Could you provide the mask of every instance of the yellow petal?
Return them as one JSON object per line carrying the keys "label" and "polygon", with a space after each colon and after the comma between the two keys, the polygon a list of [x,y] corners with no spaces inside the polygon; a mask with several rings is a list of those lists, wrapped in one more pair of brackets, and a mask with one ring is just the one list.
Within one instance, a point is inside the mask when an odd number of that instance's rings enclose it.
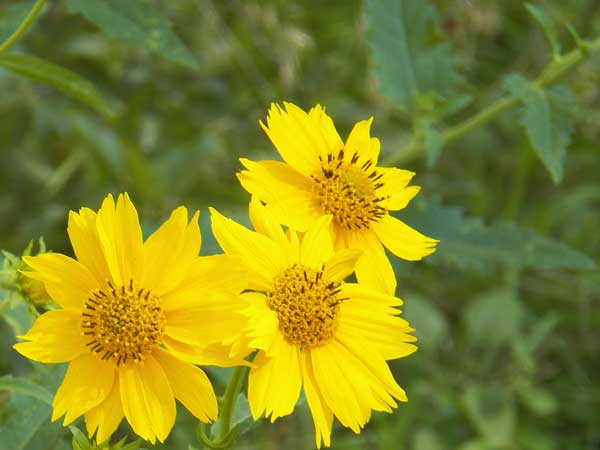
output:
{"label": "yellow petal", "polygon": [[398,191],[397,191],[390,195],[386,202],[385,206],[390,210],[400,210],[405,208],[408,204],[419,192],[421,188],[417,186],[411,186]]}
{"label": "yellow petal", "polygon": [[320,391],[313,372],[312,363],[310,352],[306,351],[301,353],[301,368],[303,375],[303,385],[305,394],[315,428],[316,447],[320,450],[322,441],[326,447],[329,447],[333,420],[333,414],[331,410],[327,405]]}
{"label": "yellow petal", "polygon": [[417,261],[434,252],[439,241],[428,237],[422,234],[395,218],[387,214],[378,222],[373,225],[373,228],[378,237],[388,250],[400,258],[411,261]]}
{"label": "yellow petal", "polygon": [[249,206],[249,214],[250,220],[256,232],[267,236],[273,240],[285,244],[289,242],[280,224],[275,222],[271,216],[267,212],[265,207],[260,200],[256,196],[252,196]]}
{"label": "yellow petal", "polygon": [[344,249],[337,252],[325,263],[325,267],[323,275],[323,278],[327,280],[338,281],[342,281],[353,273],[357,264],[357,263],[363,252],[362,250],[354,249]]}
{"label": "yellow petal", "polygon": [[[374,405],[372,409],[390,411],[388,407],[397,407],[394,399],[404,402],[408,400],[404,391],[395,381],[387,363],[375,348],[370,346],[368,342],[357,339],[345,334],[343,328],[341,332],[336,329],[336,340],[344,346],[348,351],[352,355],[360,362],[365,376],[369,379],[371,388],[375,398],[379,401],[379,405]],[[346,361],[352,361],[349,356]]]}
{"label": "yellow petal", "polygon": [[249,339],[249,345],[254,348],[266,351],[267,356],[271,356],[271,348],[279,332],[279,321],[276,313],[268,307],[267,298],[264,294],[255,292],[247,292],[242,294],[242,298],[248,303],[243,312],[248,318],[248,330],[245,332]]}
{"label": "yellow petal", "polygon": [[239,256],[250,272],[250,280],[253,284],[250,289],[267,290],[270,286],[273,278],[290,265],[289,257],[276,242],[261,234],[249,230],[230,219],[224,217],[211,207],[211,223],[214,236],[225,253],[232,256]]}
{"label": "yellow petal", "polygon": [[79,213],[70,210],[67,230],[76,256],[80,263],[87,267],[99,283],[103,283],[110,275],[99,238],[96,223],[97,214],[89,208],[81,208]]}
{"label": "yellow petal", "polygon": [[[380,182],[384,185],[378,189],[378,195],[389,198],[385,206],[391,210],[401,209],[399,203],[403,203],[406,194],[403,192],[415,174],[414,172],[397,168],[391,168],[377,167],[376,169],[378,173],[383,174]],[[414,193],[416,195],[418,191]]]}
{"label": "yellow petal", "polygon": [[101,443],[107,440],[117,429],[124,416],[120,396],[119,382],[116,378],[110,393],[105,400],[85,413],[85,422],[89,437],[92,438],[97,429],[96,440],[97,443]]}
{"label": "yellow petal", "polygon": [[189,268],[182,282],[173,290],[161,296],[163,310],[173,310],[195,308],[214,304],[215,299],[218,303],[219,292],[228,297],[231,295],[236,295],[246,288],[248,283],[248,269],[243,265],[240,257],[225,255],[220,254],[204,257],[196,257],[194,261]]}
{"label": "yellow petal", "polygon": [[299,397],[302,383],[298,348],[287,343],[282,335],[275,344],[279,348],[275,357],[266,357],[263,351],[259,353],[253,362],[256,367],[251,369],[248,382],[248,399],[251,411],[255,421],[263,414],[273,422],[279,417],[291,414]]}
{"label": "yellow petal", "polygon": [[195,213],[188,224],[188,213],[186,207],[179,207],[173,211],[169,219],[147,239],[143,246],[144,260],[144,270],[141,284],[145,289],[152,290],[157,296],[167,292],[183,280],[192,264],[200,254],[201,238],[198,222],[199,212]]}
{"label": "yellow petal", "polygon": [[144,439],[154,444],[157,437],[160,442],[164,442],[174,424],[176,412],[174,396],[168,379],[163,369],[153,356],[147,356],[143,364],[130,364],[119,372],[121,400],[125,415],[135,433]]}
{"label": "yellow petal", "polygon": [[142,235],[137,213],[127,194],[120,194],[115,205],[112,195],[109,194],[104,201],[97,215],[97,229],[102,248],[114,283],[118,285],[124,285],[132,279],[139,279],[143,268],[143,258]]}
{"label": "yellow petal", "polygon": [[218,411],[217,400],[212,386],[206,374],[199,368],[187,363],[181,361],[166,351],[160,349],[155,353],[155,357],[162,367],[168,379],[175,398],[181,402],[193,415],[201,421],[206,423],[216,420]]}
{"label": "yellow petal", "polygon": [[241,158],[241,162],[248,169],[238,173],[238,178],[243,187],[254,196],[266,203],[269,214],[275,221],[301,231],[305,231],[312,222],[322,214],[322,209],[316,197],[313,193],[313,183],[311,179],[284,163],[276,161],[265,161],[255,162]]}
{"label": "yellow petal", "polygon": [[396,288],[396,280],[394,271],[376,234],[372,230],[349,234],[349,246],[363,250],[355,269],[357,278],[361,283],[369,286],[389,295],[394,295]]}
{"label": "yellow petal", "polygon": [[284,160],[289,164],[307,176],[318,170],[318,157],[324,154],[337,152],[344,146],[331,120],[320,106],[316,106],[308,114],[292,103],[284,103],[285,111],[275,104],[271,105],[266,126],[261,122],[262,127]]}
{"label": "yellow petal", "polygon": [[357,166],[360,166],[370,160],[374,166],[377,162],[380,150],[380,141],[376,138],[371,138],[370,133],[370,128],[373,121],[373,116],[370,119],[361,121],[355,124],[346,142],[344,155],[345,159],[350,160],[356,152],[358,158]]}
{"label": "yellow petal", "polygon": [[236,338],[233,344],[228,345],[215,343],[204,346],[196,346],[179,341],[167,336],[162,336],[163,343],[170,353],[179,359],[193,364],[202,365],[209,365],[221,367],[231,367],[240,365],[251,366],[249,362],[243,359],[254,350],[247,347],[243,348],[244,342],[241,336]]}
{"label": "yellow petal", "polygon": [[165,334],[177,340],[194,345],[204,346],[210,343],[223,342],[231,342],[247,324],[247,320],[241,311],[246,305],[238,296],[225,294],[205,294],[204,300],[205,304],[201,307],[174,310],[166,309],[164,311],[167,323],[165,327]]}
{"label": "yellow petal", "polygon": [[311,226],[302,239],[300,250],[300,263],[313,269],[320,270],[323,266],[333,255],[333,242],[331,232],[331,227],[332,215],[327,215],[321,217]]}
{"label": "yellow petal", "polygon": [[43,282],[48,293],[62,308],[82,308],[91,291],[98,287],[98,283],[89,270],[77,261],[64,255],[56,253],[46,253],[35,256],[29,257],[23,257],[24,262],[34,270],[26,272],[26,276]]}
{"label": "yellow petal", "polygon": [[46,312],[36,319],[32,327],[25,335],[19,338],[29,341],[15,344],[13,348],[26,357],[33,360],[46,363],[60,363],[70,361],[87,352],[86,341],[81,330],[81,312],[76,310],[57,310]]}
{"label": "yellow petal", "polygon": [[351,357],[345,349],[334,340],[324,345],[310,349],[311,359],[315,379],[319,389],[328,406],[339,420],[341,424],[352,429],[355,433],[359,433],[370,417],[370,405],[372,399],[368,383],[361,372],[346,371],[347,364],[343,360]]}
{"label": "yellow petal", "polygon": [[63,425],[65,426],[71,423],[80,416],[105,400],[108,396],[113,386],[115,371],[114,365],[110,362],[103,361],[95,354],[89,353],[80,356],[72,361],[68,367],[63,381],[54,396],[52,422],[65,415]]}
{"label": "yellow petal", "polygon": [[341,332],[358,340],[363,340],[376,347],[378,352],[387,360],[395,359],[407,356],[415,352],[418,348],[411,343],[416,341],[416,337],[410,334],[413,330],[409,325],[407,321],[399,317],[400,311],[390,306],[390,304],[372,296],[366,299],[361,299],[354,297],[341,304],[338,317],[338,328]]}

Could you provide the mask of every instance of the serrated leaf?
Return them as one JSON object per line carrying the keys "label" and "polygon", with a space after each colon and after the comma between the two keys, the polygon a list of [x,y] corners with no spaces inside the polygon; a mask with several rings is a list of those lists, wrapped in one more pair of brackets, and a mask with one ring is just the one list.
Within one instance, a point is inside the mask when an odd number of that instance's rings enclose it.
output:
{"label": "serrated leaf", "polygon": [[35,2],[35,0],[28,0],[26,1],[18,2],[0,10],[0,42],[4,41],[10,36],[11,36],[28,14]]}
{"label": "serrated leaf", "polygon": [[586,270],[596,268],[595,262],[591,258],[561,242],[540,235],[532,231],[519,228],[513,224],[502,222],[487,226],[478,218],[465,216],[461,208],[440,206],[437,202],[417,199],[406,209],[394,215],[421,232],[440,240],[436,252],[426,259],[431,262],[445,261],[461,268],[483,271],[499,266],[513,267],[517,268],[574,269]]}
{"label": "serrated leaf", "polygon": [[532,147],[551,175],[554,183],[562,181],[567,147],[570,142],[576,107],[576,99],[569,88],[565,86],[556,86],[546,89],[542,88],[519,75],[511,75],[505,80],[505,84],[510,93],[521,100],[523,104],[521,123],[525,129]]}
{"label": "serrated leaf", "polygon": [[435,10],[427,0],[368,0],[367,5],[367,21],[369,29],[369,42],[380,92],[387,97],[400,109],[410,111],[415,109],[417,95],[434,94],[440,98],[452,93],[457,83],[461,78],[456,71],[456,60],[447,43],[432,43],[435,21]]}
{"label": "serrated leaf", "polygon": [[45,84],[52,86],[64,94],[82,102],[92,107],[105,116],[112,117],[113,113],[93,84],[74,72],[34,56],[21,54],[0,54],[0,66],[4,67],[14,72]]}
{"label": "serrated leaf", "polygon": [[502,448],[513,441],[513,435],[515,430],[516,418],[516,412],[513,398],[506,388],[498,384],[489,384],[487,385],[475,385],[469,386],[463,395],[463,401],[467,415],[474,426],[491,446]]}
{"label": "serrated leaf", "polygon": [[432,126],[426,126],[424,133],[424,142],[426,155],[426,159],[428,167],[431,168],[435,165],[440,156],[443,149],[443,138],[441,134],[437,129]]}
{"label": "serrated leaf", "polygon": [[0,377],[0,390],[5,390],[22,394],[42,401],[49,405],[52,405],[52,393],[48,389],[25,378],[19,377],[14,377],[11,375],[8,375]]}
{"label": "serrated leaf", "polygon": [[553,54],[556,57],[560,55],[561,51],[554,22],[548,17],[544,11],[531,3],[527,3],[525,7],[528,11],[535,19],[541,26],[545,36],[549,43]]}
{"label": "serrated leaf", "polygon": [[171,22],[157,10],[150,0],[67,0],[68,12],[80,14],[100,28],[103,32],[132,46],[145,49],[159,54],[166,59],[195,69],[198,65],[195,58],[172,30]]}

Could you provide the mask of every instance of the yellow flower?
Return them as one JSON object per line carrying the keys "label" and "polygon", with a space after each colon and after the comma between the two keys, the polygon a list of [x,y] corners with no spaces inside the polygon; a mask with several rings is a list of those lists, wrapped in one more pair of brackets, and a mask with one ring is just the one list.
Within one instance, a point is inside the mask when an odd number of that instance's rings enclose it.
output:
{"label": "yellow flower", "polygon": [[24,258],[31,271],[26,275],[44,283],[48,293],[61,308],[41,315],[30,330],[14,348],[29,359],[47,363],[70,363],[53,402],[53,421],[65,415],[64,426],[84,415],[90,438],[96,432],[97,443],[110,437],[124,417],[138,435],[151,442],[164,441],[173,426],[175,418],[175,397],[199,420],[208,422],[217,418],[217,403],[211,383],[203,370],[191,364],[231,365],[237,363],[230,356],[231,339],[247,321],[243,316],[229,312],[240,308],[239,293],[246,283],[242,263],[226,255],[199,257],[201,239],[197,212],[188,223],[188,211],[183,207],[177,208],[163,225],[144,242],[135,208],[126,194],[119,196],[116,204],[109,194],[97,213],[87,208],[69,214],[68,232],[77,260],[58,253],[48,253]]}
{"label": "yellow flower", "polygon": [[352,273],[361,251],[353,249],[344,249],[336,252],[330,234],[331,216],[325,216],[313,222],[300,240],[298,234],[291,230],[286,234],[271,218],[257,199],[253,198],[250,207],[250,218],[257,232],[251,231],[213,210],[211,214],[213,233],[226,255],[241,257],[248,269],[250,290],[242,294],[248,305],[245,311],[249,318],[248,335],[252,347],[259,349],[249,375],[248,398],[252,414],[255,419],[264,414],[273,421],[292,412],[303,388],[314,422],[317,447],[330,445],[331,429],[334,415],[345,426],[358,433],[369,419],[372,410],[391,412],[397,401],[407,401],[405,393],[394,380],[386,361],[406,356],[417,350],[408,323],[398,316],[401,300],[361,284],[345,283],[344,279]]}
{"label": "yellow flower", "polygon": [[238,174],[242,187],[265,203],[276,221],[298,231],[306,231],[318,218],[328,214],[333,216],[335,248],[358,248],[364,251],[355,269],[359,280],[390,294],[394,294],[396,282],[391,265],[387,259],[383,246],[400,258],[412,261],[419,260],[435,251],[437,240],[425,236],[387,213],[403,209],[421,188],[414,186],[406,187],[415,173],[397,168],[377,167],[380,145],[379,139],[370,137],[371,119],[357,122],[344,145],[331,119],[318,104],[307,113],[291,103],[284,103],[285,110],[275,103],[271,106],[266,124],[261,125],[285,162],[240,160],[247,169]]}

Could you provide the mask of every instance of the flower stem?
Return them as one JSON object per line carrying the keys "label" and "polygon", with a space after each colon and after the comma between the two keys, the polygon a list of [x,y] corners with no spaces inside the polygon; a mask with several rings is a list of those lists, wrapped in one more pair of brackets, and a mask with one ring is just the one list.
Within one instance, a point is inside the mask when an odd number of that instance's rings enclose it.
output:
{"label": "flower stem", "polygon": [[[558,57],[548,64],[533,83],[540,87],[548,86],[558,81],[569,73],[592,54],[600,50],[600,39],[590,42],[578,42],[578,47],[566,54]],[[482,126],[501,113],[512,108],[519,103],[518,98],[511,96],[507,96],[497,100],[467,119],[442,131],[441,136],[444,144],[451,142]],[[415,159],[425,151],[424,139],[413,139],[408,145],[383,160],[382,165],[394,165]]]}
{"label": "flower stem", "polygon": [[237,399],[242,387],[243,381],[247,371],[247,367],[243,366],[237,366],[234,370],[222,399],[221,407],[220,424],[217,437],[219,441],[224,441],[228,434],[230,433],[231,423],[237,400]]}
{"label": "flower stem", "polygon": [[28,14],[13,34],[8,37],[0,46],[0,53],[4,52],[11,48],[18,40],[21,36],[29,27],[34,21],[37,15],[45,3],[46,0],[37,0],[36,2]]}

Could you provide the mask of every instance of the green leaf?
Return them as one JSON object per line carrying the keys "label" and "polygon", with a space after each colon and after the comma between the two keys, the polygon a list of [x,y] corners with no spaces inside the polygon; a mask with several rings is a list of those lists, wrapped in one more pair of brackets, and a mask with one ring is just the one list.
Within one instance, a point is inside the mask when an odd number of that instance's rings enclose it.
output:
{"label": "green leaf", "polygon": [[64,94],[80,101],[92,107],[105,116],[110,118],[114,115],[93,84],[79,75],[69,70],[34,56],[21,54],[0,54],[0,66],[4,67],[14,72],[32,79],[52,86]]}
{"label": "green leaf", "polygon": [[[50,422],[51,407],[46,401],[42,401],[34,396],[23,394],[15,391],[11,395],[9,401],[3,405],[0,415],[0,450],[48,450],[59,438],[62,428],[59,422]],[[61,365],[55,365],[49,368],[37,365],[29,381],[37,384],[49,392],[54,391],[62,378],[65,368]]]}
{"label": "green leaf", "polygon": [[426,126],[424,133],[424,140],[426,155],[426,159],[428,167],[431,168],[435,165],[443,149],[443,139],[441,133],[435,128],[431,126]]}
{"label": "green leaf", "polygon": [[0,42],[4,41],[14,33],[31,9],[35,2],[35,0],[28,0],[26,1],[18,2],[0,10]]}
{"label": "green leaf", "polygon": [[516,414],[514,401],[509,391],[502,386],[497,384],[490,384],[486,385],[471,385],[463,394],[463,403],[468,417],[474,426],[485,440],[491,444],[491,447],[498,447],[502,448],[513,441],[513,435],[515,431],[516,419]]}
{"label": "green leaf", "polygon": [[71,431],[72,435],[72,446],[73,450],[92,450],[92,445],[85,434],[75,426],[69,426],[69,430]]}
{"label": "green leaf", "polygon": [[461,78],[455,69],[456,61],[448,44],[435,42],[434,30],[435,20],[435,10],[427,0],[368,0],[367,5],[367,21],[370,35],[369,42],[380,92],[391,100],[399,109],[411,111],[417,108],[416,98],[420,95],[434,94],[439,97],[450,95]]}
{"label": "green leaf", "polygon": [[157,53],[168,60],[192,68],[198,68],[198,62],[173,31],[171,22],[158,11],[150,0],[67,0],[68,12],[80,14],[100,28],[103,32],[132,46],[142,48]]}
{"label": "green leaf", "polygon": [[[476,346],[496,347],[510,342],[514,337],[519,335],[524,317],[524,310],[513,290],[509,289],[498,289],[486,293],[476,299],[467,307],[464,318],[469,341]],[[497,319],[502,316],[502,320]]]}
{"label": "green leaf", "polygon": [[16,392],[42,401],[49,405],[52,405],[53,394],[44,387],[25,378],[15,378],[11,375],[7,375],[0,377],[0,390],[6,390],[12,392]]}
{"label": "green leaf", "polygon": [[412,202],[408,208],[394,215],[421,232],[440,240],[437,251],[425,260],[433,262],[444,261],[465,269],[484,271],[500,266],[520,268],[567,269],[593,269],[597,266],[591,258],[561,242],[546,238],[532,231],[519,228],[513,224],[500,222],[490,226],[485,226],[480,218],[466,217],[461,209],[453,207],[444,207],[435,202],[426,202],[422,198]]}
{"label": "green leaf", "polygon": [[415,435],[413,442],[413,450],[443,450],[445,447],[440,439],[436,433],[432,430],[428,428],[421,428]]}
{"label": "green leaf", "polygon": [[523,384],[518,387],[517,392],[522,403],[534,414],[538,416],[547,416],[555,413],[558,409],[558,403],[556,397],[548,391],[542,388],[528,384]]}
{"label": "green leaf", "polygon": [[562,180],[567,147],[571,139],[576,106],[576,100],[570,89],[565,86],[554,86],[548,89],[543,89],[536,84],[519,75],[511,75],[505,80],[505,84],[510,93],[522,101],[524,107],[521,122],[527,133],[530,142],[537,155],[550,173],[554,182],[558,183]]}
{"label": "green leaf", "polygon": [[408,320],[416,331],[415,333],[419,340],[419,346],[428,349],[432,349],[439,345],[447,335],[448,331],[448,324],[446,318],[434,304],[424,298],[414,295],[409,295],[406,299],[403,310],[403,317]]}
{"label": "green leaf", "polygon": [[552,20],[547,16],[545,12],[536,6],[530,3],[526,3],[525,7],[528,11],[536,20],[541,26],[545,36],[549,43],[554,57],[558,57],[561,52],[559,41],[558,41],[556,29]]}

